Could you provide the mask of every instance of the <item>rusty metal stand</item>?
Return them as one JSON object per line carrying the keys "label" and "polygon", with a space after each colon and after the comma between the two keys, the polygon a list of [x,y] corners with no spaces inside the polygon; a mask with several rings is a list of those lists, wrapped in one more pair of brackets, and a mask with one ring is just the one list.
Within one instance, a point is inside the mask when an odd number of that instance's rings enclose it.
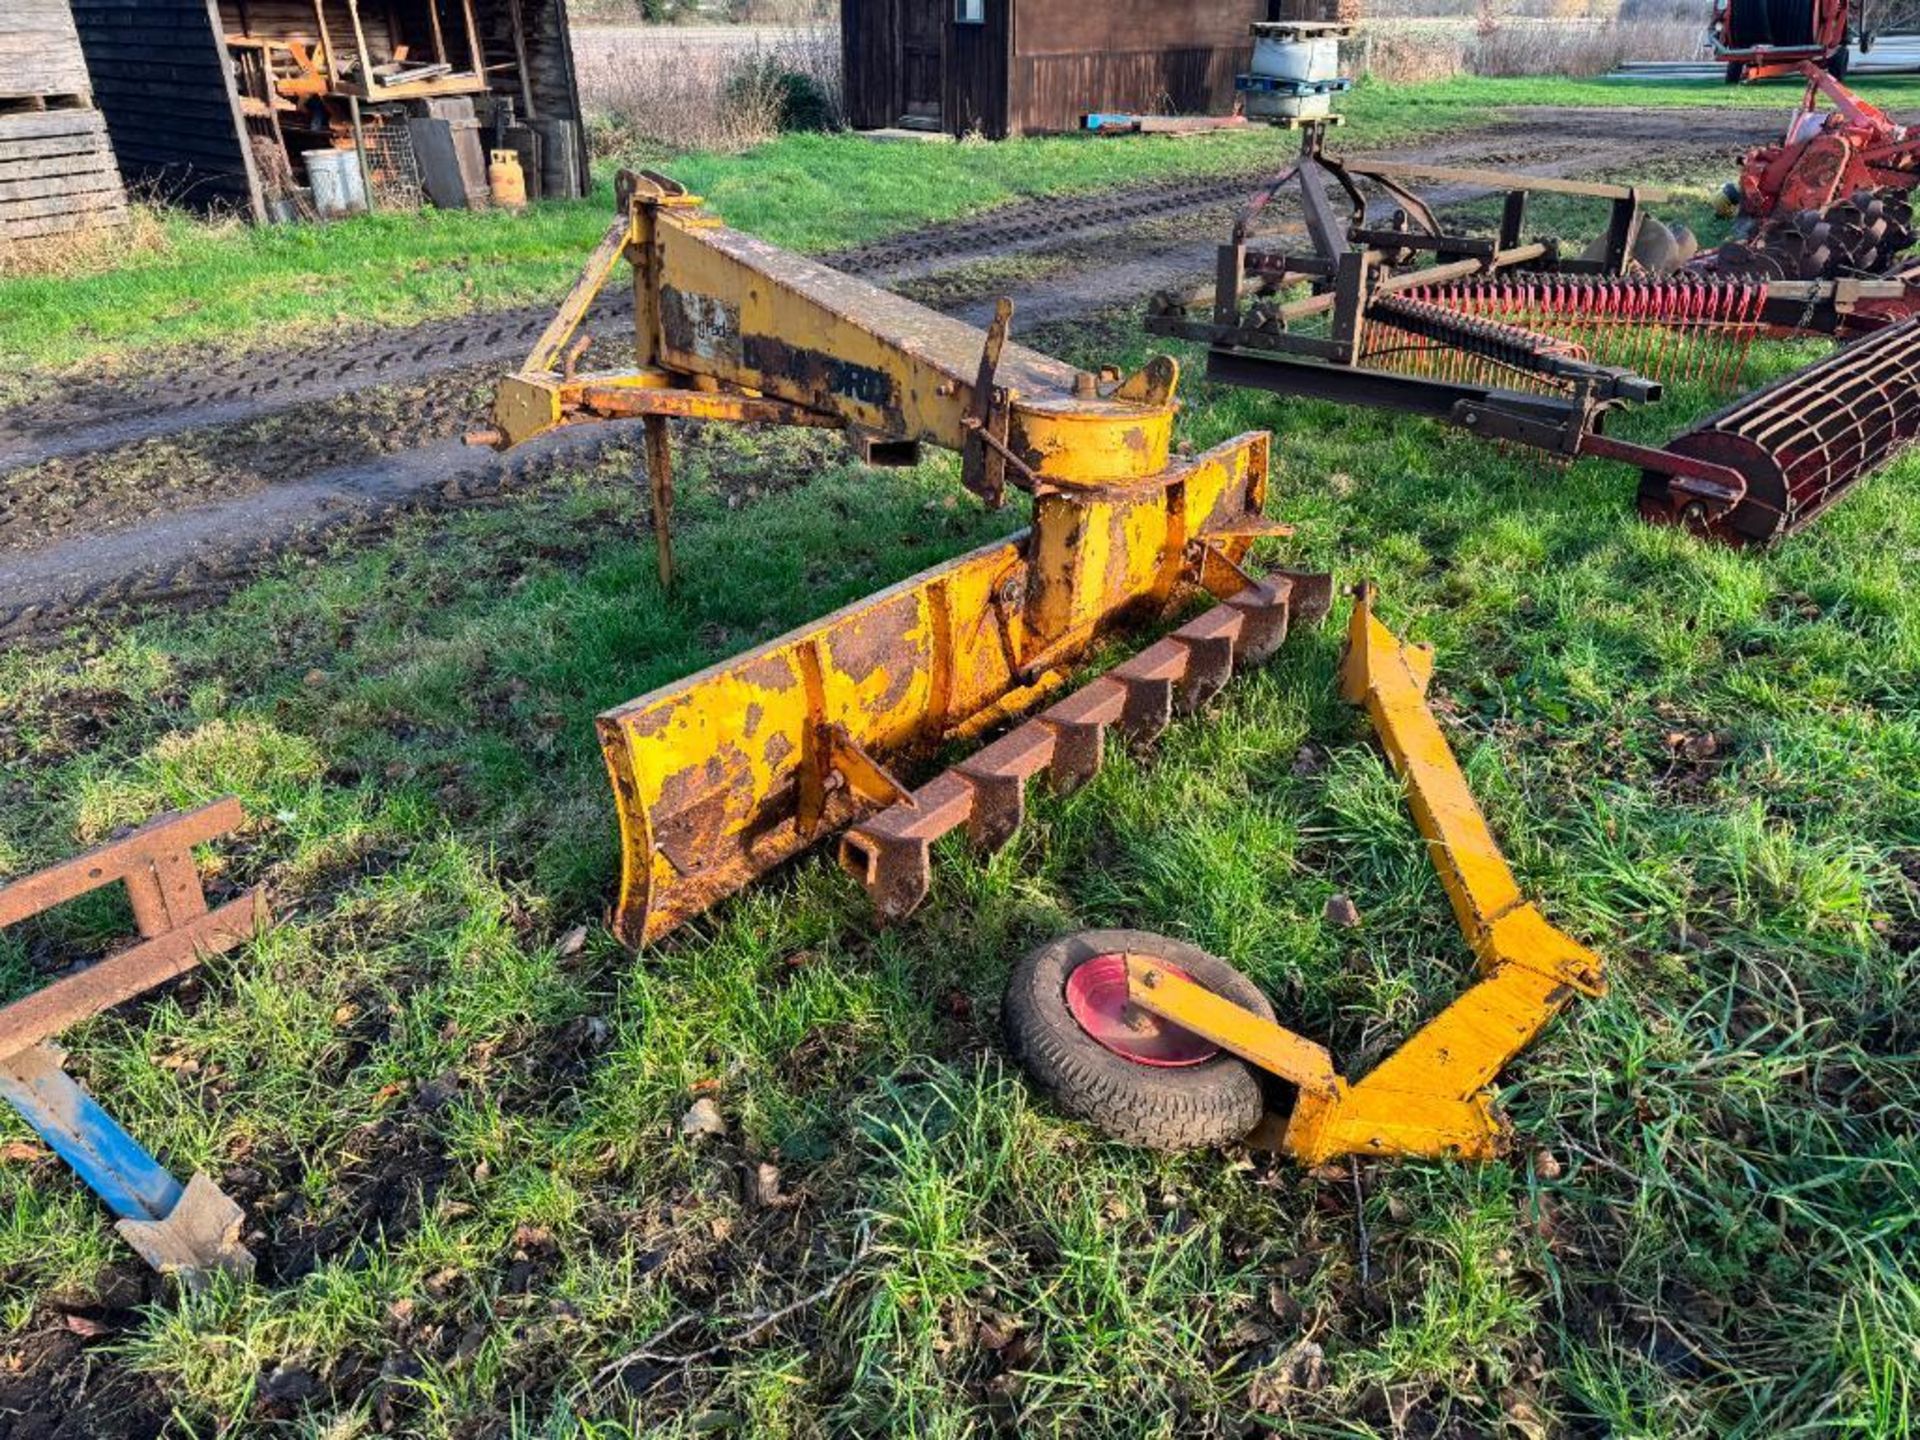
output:
{"label": "rusty metal stand", "polygon": [[651,510],[659,579],[663,589],[672,590],[676,574],[672,536],[672,514],[674,495],[671,446],[666,417],[658,414],[645,414],[643,421],[651,499]]}
{"label": "rusty metal stand", "polygon": [[244,818],[239,802],[231,797],[197,810],[160,817],[123,838],[0,888],[0,928],[119,881],[125,884],[142,941],[0,1009],[0,1094],[118,1217],[117,1231],[153,1268],[197,1289],[215,1270],[250,1276],[254,1258],[238,1238],[245,1214],[205,1174],[196,1173],[183,1186],[66,1073],[53,1037],[69,1026],[180,975],[263,931],[271,919],[260,889],[209,911],[190,847],[234,830]]}

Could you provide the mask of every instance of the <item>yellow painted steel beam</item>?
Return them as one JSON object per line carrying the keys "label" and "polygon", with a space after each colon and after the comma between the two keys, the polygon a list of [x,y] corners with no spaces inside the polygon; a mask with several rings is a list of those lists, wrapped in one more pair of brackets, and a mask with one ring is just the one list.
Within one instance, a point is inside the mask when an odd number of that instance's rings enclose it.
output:
{"label": "yellow painted steel beam", "polygon": [[1333,1098],[1303,1093],[1286,1127],[1286,1148],[1306,1164],[1348,1153],[1409,1154],[1483,1160],[1501,1152],[1506,1137],[1488,1089],[1504,1065],[1533,1039],[1576,993],[1604,993],[1601,958],[1551,925],[1522,894],[1425,698],[1434,663],[1430,649],[1400,642],[1373,614],[1371,586],[1358,586],[1340,678],[1343,697],[1364,707],[1390,761],[1407,786],[1410,806],[1463,932],[1477,956],[1480,979],[1359,1082],[1341,1084]]}
{"label": "yellow painted steel beam", "polygon": [[[568,412],[554,369],[596,294],[623,255],[634,268],[637,368],[711,382],[784,401],[886,437],[965,449],[976,431],[984,334],[973,326],[721,224],[684,190],[662,176],[621,177],[627,206],[594,253],[585,272],[521,370],[501,383],[493,417],[504,446],[519,444],[563,422]],[[1133,376],[1104,388],[1096,376],[1011,342],[999,348],[991,377],[993,406],[1005,410],[1007,453],[1039,479],[1061,487],[1096,487],[1159,475],[1168,465],[1179,367],[1172,359],[1157,356]]]}
{"label": "yellow painted steel beam", "polygon": [[1550,924],[1522,895],[1425,699],[1433,662],[1428,648],[1403,644],[1373,615],[1371,588],[1361,585],[1357,592],[1341,679],[1344,698],[1365,706],[1390,760],[1407,785],[1411,809],[1464,932],[1478,957],[1479,979],[1358,1082],[1340,1078],[1323,1047],[1168,972],[1148,957],[1128,956],[1129,998],[1137,1004],[1296,1085],[1300,1093],[1284,1124],[1273,1116],[1250,1138],[1314,1165],[1348,1153],[1486,1160],[1503,1152],[1508,1136],[1489,1089],[1500,1072],[1576,994],[1603,994],[1602,960]]}
{"label": "yellow painted steel beam", "polygon": [[1250,1011],[1173,972],[1150,956],[1126,955],[1130,1002],[1296,1085],[1303,1094],[1332,1098],[1340,1084],[1327,1049]]}

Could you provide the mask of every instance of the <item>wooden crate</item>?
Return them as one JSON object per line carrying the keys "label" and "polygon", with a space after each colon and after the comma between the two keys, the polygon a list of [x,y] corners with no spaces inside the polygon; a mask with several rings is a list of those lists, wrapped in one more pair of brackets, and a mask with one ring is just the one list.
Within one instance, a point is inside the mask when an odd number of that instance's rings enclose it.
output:
{"label": "wooden crate", "polygon": [[72,97],[84,104],[91,87],[67,0],[5,0],[0,5],[0,101],[11,98],[30,101],[52,97],[64,100]]}

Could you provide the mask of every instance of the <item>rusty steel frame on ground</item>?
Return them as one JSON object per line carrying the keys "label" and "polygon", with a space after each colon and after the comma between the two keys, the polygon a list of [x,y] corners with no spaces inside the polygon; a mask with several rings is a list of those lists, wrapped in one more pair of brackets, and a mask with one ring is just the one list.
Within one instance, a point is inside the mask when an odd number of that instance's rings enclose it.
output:
{"label": "rusty steel frame on ground", "polygon": [[265,893],[259,887],[210,910],[191,849],[235,830],[245,819],[239,802],[230,797],[190,812],[166,815],[89,852],[0,887],[0,929],[107,886],[124,884],[141,941],[0,1008],[0,1093],[116,1214],[118,1232],[154,1268],[196,1286],[217,1270],[250,1275],[254,1259],[239,1238],[244,1213],[207,1176],[196,1172],[183,1187],[67,1074],[53,1038],[68,1027],[169,981],[262,932],[270,922]]}

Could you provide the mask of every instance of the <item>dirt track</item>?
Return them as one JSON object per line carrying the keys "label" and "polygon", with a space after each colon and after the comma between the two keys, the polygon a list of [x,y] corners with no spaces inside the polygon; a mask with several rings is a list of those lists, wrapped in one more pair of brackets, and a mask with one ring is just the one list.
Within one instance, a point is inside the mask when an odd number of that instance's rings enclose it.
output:
{"label": "dirt track", "polygon": [[[89,605],[179,603],[219,591],[253,573],[275,553],[314,546],[344,531],[378,529],[398,514],[487,501],[599,452],[621,427],[557,436],[506,457],[460,446],[459,437],[482,413],[488,382],[529,348],[551,311],[546,303],[272,354],[250,353],[115,386],[71,384],[57,398],[0,414],[0,637],[28,633]],[[1254,182],[1248,174],[1044,199],[827,256],[830,262],[977,322],[996,293],[1012,293],[1021,333],[1138,301],[1153,289],[1210,274],[1215,239]],[[1707,175],[1778,127],[1771,110],[1511,111],[1487,129],[1392,153],[1440,164],[1491,166],[1559,177],[1621,166],[1638,157],[1694,157]],[[597,306],[589,325],[611,351],[630,320],[631,296],[618,289]],[[1032,267],[1034,279],[966,273],[1012,261]],[[1459,188],[1433,194],[1442,203],[1470,198]]]}

